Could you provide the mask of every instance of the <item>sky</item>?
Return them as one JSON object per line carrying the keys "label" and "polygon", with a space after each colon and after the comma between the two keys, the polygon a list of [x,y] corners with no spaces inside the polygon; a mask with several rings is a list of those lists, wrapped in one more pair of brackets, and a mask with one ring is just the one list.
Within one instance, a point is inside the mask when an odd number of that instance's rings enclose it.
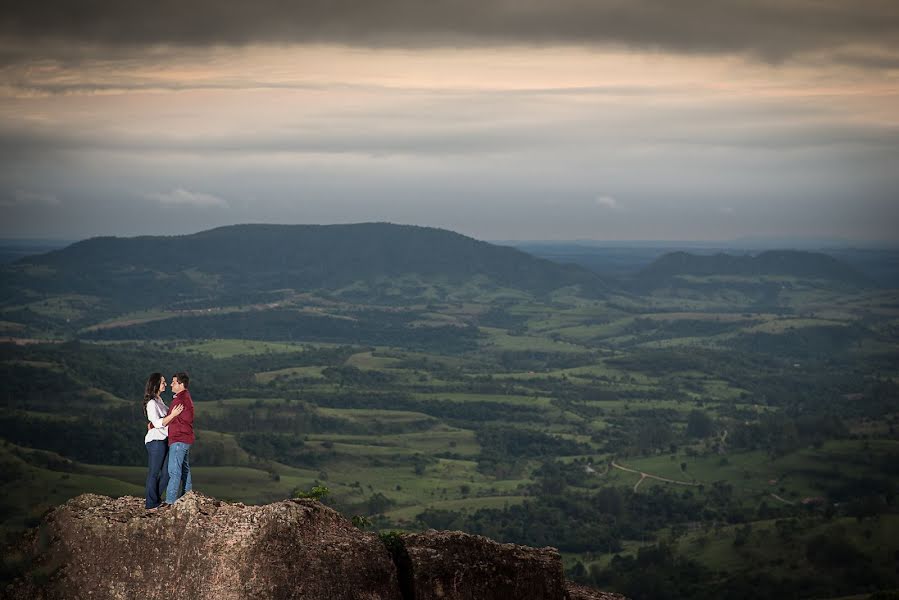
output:
{"label": "sky", "polygon": [[36,2],[9,0],[0,14],[0,237],[78,239],[100,235],[184,234],[235,223],[343,223],[376,221],[435,226],[487,240],[723,240],[747,237],[899,242],[899,2],[888,0],[262,0]]}

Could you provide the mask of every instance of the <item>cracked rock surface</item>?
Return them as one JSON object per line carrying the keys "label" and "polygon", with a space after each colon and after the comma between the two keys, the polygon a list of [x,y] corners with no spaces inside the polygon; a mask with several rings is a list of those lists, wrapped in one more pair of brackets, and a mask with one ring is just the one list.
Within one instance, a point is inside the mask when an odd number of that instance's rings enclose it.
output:
{"label": "cracked rock surface", "polygon": [[5,551],[4,562],[18,561],[20,576],[0,592],[1,599],[58,600],[76,598],[104,600],[188,598],[192,600],[282,599],[328,600],[611,600],[623,598],[564,582],[560,553],[555,548],[530,548],[458,532],[434,531],[401,535],[390,552],[376,534],[361,531],[333,509],[311,499],[286,500],[261,506],[226,503],[191,491],[173,506],[147,512],[142,498],[124,497],[115,499],[92,494],[81,495],[54,509],[24,537],[21,546]]}
{"label": "cracked rock surface", "polygon": [[169,600],[174,597],[216,600],[251,598],[300,599],[370,599],[401,600],[392,558],[376,535],[362,532],[329,507],[311,500],[288,500],[262,506],[231,505],[191,491],[171,507],[146,512],[142,499],[132,497],[112,498],[89,494],[79,496],[52,511],[26,541],[22,554],[32,560],[27,574],[3,592],[7,598],[63,599],[72,598]]}

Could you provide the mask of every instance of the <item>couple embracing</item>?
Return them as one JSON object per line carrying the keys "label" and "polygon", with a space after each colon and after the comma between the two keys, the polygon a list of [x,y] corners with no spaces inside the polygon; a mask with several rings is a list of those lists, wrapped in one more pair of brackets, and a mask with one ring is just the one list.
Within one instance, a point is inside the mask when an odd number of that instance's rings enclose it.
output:
{"label": "couple embracing", "polygon": [[[147,380],[144,397],[144,409],[149,422],[145,440],[148,456],[148,472],[146,484],[146,508],[151,509],[172,504],[185,493],[193,489],[189,463],[189,453],[194,441],[193,425],[194,407],[188,388],[189,376],[183,371],[172,376],[171,388],[174,395],[170,409],[160,398],[167,382],[161,373],[152,373]],[[165,502],[161,499],[165,491]]]}

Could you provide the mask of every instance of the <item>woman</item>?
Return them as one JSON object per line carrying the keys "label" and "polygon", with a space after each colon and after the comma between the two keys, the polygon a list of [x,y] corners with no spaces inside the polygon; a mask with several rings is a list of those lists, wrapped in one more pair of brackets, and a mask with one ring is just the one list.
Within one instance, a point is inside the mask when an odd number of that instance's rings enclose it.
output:
{"label": "woman", "polygon": [[159,395],[166,389],[166,381],[161,373],[151,373],[147,381],[144,394],[145,412],[151,425],[145,437],[145,444],[148,454],[148,473],[146,483],[146,497],[145,508],[150,509],[156,509],[161,503],[162,492],[166,490],[169,478],[167,467],[168,441],[168,434],[167,425],[183,410],[183,406],[178,406],[168,415],[168,409]]}

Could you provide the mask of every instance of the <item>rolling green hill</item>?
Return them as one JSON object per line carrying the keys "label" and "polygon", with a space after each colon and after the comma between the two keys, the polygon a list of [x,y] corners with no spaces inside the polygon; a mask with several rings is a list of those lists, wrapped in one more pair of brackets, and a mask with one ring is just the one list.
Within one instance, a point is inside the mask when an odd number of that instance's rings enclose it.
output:
{"label": "rolling green hill", "polygon": [[377,530],[460,529],[508,542],[560,548],[570,578],[625,593],[636,600],[769,597],[828,598],[899,588],[893,557],[899,555],[899,470],[899,298],[895,289],[869,287],[838,265],[811,255],[709,258],[669,257],[655,264],[662,285],[644,291],[607,287],[591,275],[440,230],[377,225],[322,227],[241,226],[179,237],[92,240],[18,262],[2,271],[5,294],[0,309],[0,404],[0,474],[10,493],[0,503],[0,537],[15,536],[49,507],[82,491],[140,495],[145,473],[142,387],[148,372],[188,370],[196,406],[197,442],[191,454],[196,489],[229,501],[265,503],[325,485],[329,503],[347,515],[367,516]]}
{"label": "rolling green hill", "polygon": [[669,284],[676,278],[683,284],[685,276],[701,277],[725,277],[748,278],[775,277],[819,280],[835,285],[867,288],[873,285],[869,279],[839,260],[823,253],[788,250],[771,250],[754,256],[723,254],[701,255],[684,252],[673,252],[664,255],[639,272],[637,279],[643,286],[658,287]]}
{"label": "rolling green hill", "polygon": [[[474,281],[485,287],[507,287],[539,294],[567,286],[579,286],[588,294],[595,295],[605,289],[599,277],[580,267],[559,265],[511,248],[496,246],[445,230],[380,223],[342,225],[236,225],[183,236],[103,237],[89,239],[56,251],[24,258],[2,269],[2,297],[21,302],[42,294],[72,294],[97,298],[117,308],[135,310],[164,304],[169,305],[200,300],[222,303],[239,299],[272,300],[271,292],[286,289],[297,291],[337,290],[358,282],[371,283],[405,277],[417,288],[431,281],[455,286]],[[406,289],[406,296],[420,290]]]}

